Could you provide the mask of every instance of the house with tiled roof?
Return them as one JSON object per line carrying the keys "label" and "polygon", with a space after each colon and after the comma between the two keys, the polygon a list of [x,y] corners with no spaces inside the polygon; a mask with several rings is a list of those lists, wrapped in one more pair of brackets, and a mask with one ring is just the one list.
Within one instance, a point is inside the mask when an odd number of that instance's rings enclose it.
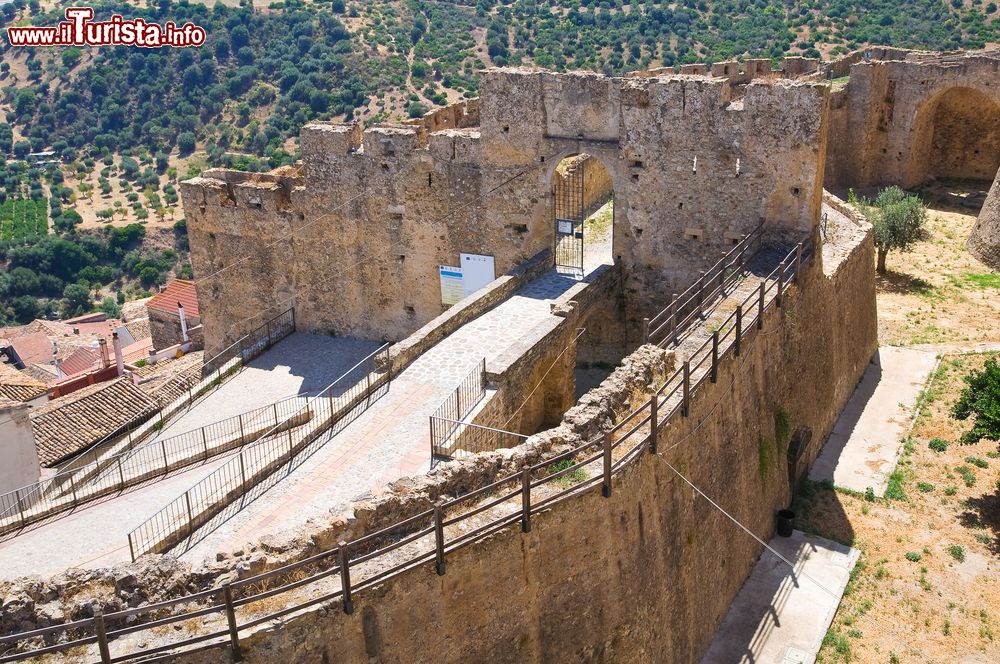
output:
{"label": "house with tiled roof", "polygon": [[96,443],[150,417],[159,410],[157,402],[134,384],[128,376],[113,381],[85,387],[70,394],[50,401],[32,412],[31,422],[39,460],[42,466],[50,467],[89,448]]}
{"label": "house with tiled roof", "polygon": [[46,382],[41,381],[24,372],[19,371],[9,364],[0,362],[0,398],[37,405],[43,404],[47,400],[48,392]]}
{"label": "house with tiled roof", "polygon": [[[185,331],[188,339],[195,341],[196,346],[200,346],[200,317],[195,282],[189,280],[175,279],[167,284],[159,293],[151,298],[146,306],[148,314],[150,331],[154,347],[159,350],[185,342]],[[185,321],[182,325],[182,315]]]}
{"label": "house with tiled roof", "polygon": [[21,369],[36,363],[43,364],[52,362],[55,345],[44,332],[35,332],[10,338],[3,350],[9,360],[16,368]]}

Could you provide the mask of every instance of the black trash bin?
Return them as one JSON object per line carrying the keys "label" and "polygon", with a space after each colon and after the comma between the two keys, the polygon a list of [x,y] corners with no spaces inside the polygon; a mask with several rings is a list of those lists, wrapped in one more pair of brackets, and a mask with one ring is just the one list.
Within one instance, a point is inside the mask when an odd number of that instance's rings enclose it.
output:
{"label": "black trash bin", "polygon": [[783,509],[778,511],[777,516],[777,535],[784,537],[789,537],[793,534],[794,526],[795,512],[788,509]]}

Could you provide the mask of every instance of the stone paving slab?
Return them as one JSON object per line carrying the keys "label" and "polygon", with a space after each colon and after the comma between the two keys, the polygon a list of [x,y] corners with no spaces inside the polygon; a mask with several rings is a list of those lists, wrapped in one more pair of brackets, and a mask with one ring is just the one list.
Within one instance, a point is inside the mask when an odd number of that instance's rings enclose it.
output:
{"label": "stone paving slab", "polygon": [[930,351],[896,347],[881,347],[867,368],[860,383],[839,417],[830,435],[808,474],[813,481],[831,481],[836,486],[862,492],[871,487],[878,496],[884,495],[889,476],[894,470],[903,439],[910,428],[917,400],[936,362],[936,354]]}
{"label": "stone paving slab", "polygon": [[774,537],[768,544],[795,566],[791,567],[769,550],[764,551],[729,609],[708,650],[701,660],[701,664],[812,664],[838,607],[851,571],[860,554],[858,550],[818,537],[794,531],[791,537]]}
{"label": "stone paving slab", "polygon": [[[377,342],[361,339],[295,332],[262,355],[252,361],[238,374],[225,383],[189,411],[175,420],[160,433],[156,440],[184,433],[300,393],[315,393],[321,391],[364,357],[376,350],[381,344]],[[315,362],[316,357],[323,357],[323,362]]]}
{"label": "stone paving slab", "polygon": [[264,534],[291,530],[309,521],[348,509],[350,503],[401,477],[421,474],[430,469],[429,417],[485,356],[488,365],[502,358],[520,354],[529,349],[554,326],[565,319],[551,314],[551,304],[582,283],[577,277],[550,271],[531,281],[494,308],[466,324],[428,350],[393,377],[389,390],[366,410],[311,451],[297,467],[255,501],[247,503],[212,533],[196,533],[197,540],[181,555],[192,560],[213,556],[217,551],[238,548]]}

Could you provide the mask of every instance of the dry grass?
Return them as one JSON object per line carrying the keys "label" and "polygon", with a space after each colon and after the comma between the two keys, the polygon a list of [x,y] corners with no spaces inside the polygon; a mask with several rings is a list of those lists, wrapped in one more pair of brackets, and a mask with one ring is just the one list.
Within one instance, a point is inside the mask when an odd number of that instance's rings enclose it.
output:
{"label": "dry grass", "polygon": [[882,345],[901,345],[987,341],[999,339],[996,321],[1000,316],[1000,277],[968,253],[964,246],[975,221],[975,215],[971,210],[931,201],[928,222],[929,237],[916,245],[913,251],[907,253],[891,252],[888,257],[888,274],[878,279],[879,338]]}
{"label": "dry grass", "polygon": [[[805,529],[854,546],[863,553],[817,662],[985,662],[1000,661],[1000,559],[1000,460],[996,441],[963,446],[957,442],[966,425],[951,418],[949,412],[962,387],[962,376],[983,364],[988,354],[946,355],[929,386],[911,438],[906,443],[899,467],[904,500],[875,500],[813,484],[808,486],[800,502]],[[940,453],[927,445],[936,437],[945,440],[949,446]],[[979,466],[965,459],[977,458]]]}

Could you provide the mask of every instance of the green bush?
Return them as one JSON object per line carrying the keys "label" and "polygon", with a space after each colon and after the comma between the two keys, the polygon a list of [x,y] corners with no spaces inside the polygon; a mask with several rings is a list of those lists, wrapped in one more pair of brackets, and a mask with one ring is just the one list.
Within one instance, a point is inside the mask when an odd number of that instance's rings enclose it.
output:
{"label": "green bush", "polygon": [[928,442],[928,447],[932,450],[940,453],[946,451],[948,443],[942,439],[938,438],[934,438]]}
{"label": "green bush", "polygon": [[914,562],[920,562],[922,559],[922,555],[918,552],[914,551],[910,551],[905,554],[905,558],[909,561]]}
{"label": "green bush", "polygon": [[1000,365],[995,357],[986,361],[982,370],[971,372],[964,377],[966,385],[952,410],[952,414],[956,419],[964,421],[971,418],[973,422],[972,428],[963,434],[961,439],[962,443],[975,443],[984,438],[995,441],[1000,440]]}

